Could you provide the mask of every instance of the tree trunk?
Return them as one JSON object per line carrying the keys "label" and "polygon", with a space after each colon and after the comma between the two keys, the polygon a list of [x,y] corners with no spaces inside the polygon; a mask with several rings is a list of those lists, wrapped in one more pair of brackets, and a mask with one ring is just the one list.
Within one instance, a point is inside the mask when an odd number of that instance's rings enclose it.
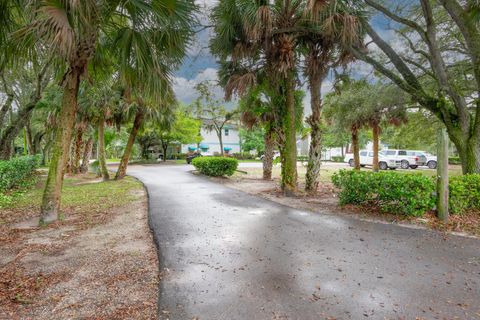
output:
{"label": "tree trunk", "polygon": [[83,144],[83,130],[82,128],[78,128],[75,140],[74,154],[73,156],[72,167],[72,171],[75,175],[76,174],[80,173],[80,162],[82,154]]}
{"label": "tree trunk", "polygon": [[[11,107],[12,103],[14,99],[14,95],[12,94],[8,94],[7,97],[7,99],[3,105],[0,109],[0,128],[4,128],[4,124],[5,118]],[[1,129],[0,132],[2,131]]]}
{"label": "tree trunk", "polygon": [[312,76],[310,80],[311,106],[312,112],[311,116],[307,120],[307,121],[311,128],[311,140],[309,150],[309,157],[307,166],[305,191],[310,192],[317,192],[319,182],[318,180],[320,173],[322,152],[321,137],[322,139],[321,122],[321,111],[322,107],[321,94],[321,78],[317,78]]}
{"label": "tree trunk", "polygon": [[473,173],[480,174],[480,147],[479,138],[473,137],[469,139],[464,152],[460,153],[459,149],[459,153],[461,160],[463,157],[462,164],[462,170],[464,174],[475,174]]}
{"label": "tree trunk", "polygon": [[352,146],[354,158],[354,169],[356,170],[360,170],[360,164],[359,145],[359,141],[358,130],[357,126],[353,125],[351,129],[352,141]]}
{"label": "tree trunk", "polygon": [[284,195],[288,197],[296,195],[297,189],[297,165],[296,161],[297,157],[296,142],[296,128],[295,100],[294,95],[295,87],[294,76],[291,70],[286,78],[286,109],[284,125],[285,135],[284,158],[284,166],[282,178],[282,184]]}
{"label": "tree trunk", "polygon": [[30,118],[29,120],[25,126],[25,130],[27,146],[27,150],[29,155],[33,155],[35,154],[34,149],[32,135],[30,123]]}
{"label": "tree trunk", "polygon": [[220,153],[223,158],[224,154],[223,142],[222,133],[222,129],[221,127],[218,131],[217,129],[217,136],[219,140],[220,148]]}
{"label": "tree trunk", "polygon": [[80,167],[80,173],[84,173],[88,172],[89,162],[89,161],[91,157],[93,146],[93,139],[94,138],[90,137],[84,146],[83,156],[82,159],[82,163]]}
{"label": "tree trunk", "polygon": [[30,119],[31,114],[36,105],[39,100],[34,100],[36,101],[32,101],[19,111],[17,116],[8,126],[2,133],[0,140],[0,160],[8,160],[11,156],[11,146],[13,142],[20,132],[26,125]]}
{"label": "tree trunk", "polygon": [[40,153],[41,147],[40,149],[42,139],[45,134],[45,132],[37,132],[34,137],[33,140],[33,150],[34,154],[36,154]]}
{"label": "tree trunk", "polygon": [[103,181],[105,181],[109,180],[109,174],[108,169],[106,164],[105,147],[105,132],[104,134],[105,126],[105,121],[103,117],[102,117],[99,122],[98,127],[98,135],[97,150],[99,165],[100,173],[103,179]]}
{"label": "tree trunk", "polygon": [[139,107],[136,113],[133,125],[130,134],[127,144],[115,177],[116,180],[121,179],[126,175],[126,171],[127,169],[128,163],[131,153],[137,134],[142,124],[144,117],[144,113],[143,108]]}
{"label": "tree trunk", "polygon": [[272,178],[272,174],[274,151],[274,130],[270,128],[268,128],[265,133],[264,138],[265,146],[263,162],[263,179],[266,180],[271,180]]}
{"label": "tree trunk", "polygon": [[167,159],[167,155],[168,143],[162,143],[163,155],[163,162],[166,162]]}
{"label": "tree trunk", "polygon": [[61,193],[63,184],[64,170],[69,151],[77,106],[77,101],[80,78],[81,71],[78,69],[72,69],[66,75],[61,108],[59,116],[59,124],[56,129],[50,164],[42,201],[40,224],[51,222],[57,220],[61,202]]}
{"label": "tree trunk", "polygon": [[379,143],[380,127],[378,123],[379,122],[376,122],[372,123],[373,146],[373,162],[372,167],[374,172],[378,172],[379,170]]}

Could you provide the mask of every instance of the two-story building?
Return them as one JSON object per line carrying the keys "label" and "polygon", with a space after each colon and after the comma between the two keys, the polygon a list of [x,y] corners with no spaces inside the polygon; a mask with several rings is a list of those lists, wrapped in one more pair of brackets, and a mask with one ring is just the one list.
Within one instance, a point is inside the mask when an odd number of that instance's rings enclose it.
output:
{"label": "two-story building", "polygon": [[[194,151],[198,149],[203,153],[209,153],[213,154],[217,153],[221,153],[220,143],[217,134],[215,130],[209,130],[206,126],[202,126],[201,131],[202,141],[198,145],[194,144],[187,144],[181,146],[181,152],[186,153]],[[230,153],[240,153],[240,143],[239,128],[238,124],[234,123],[226,123],[222,130],[222,138],[224,151]]]}

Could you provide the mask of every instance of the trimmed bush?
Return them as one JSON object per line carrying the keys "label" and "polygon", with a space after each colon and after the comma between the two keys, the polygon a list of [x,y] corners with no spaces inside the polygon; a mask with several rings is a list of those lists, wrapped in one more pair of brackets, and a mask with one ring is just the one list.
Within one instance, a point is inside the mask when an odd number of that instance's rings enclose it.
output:
{"label": "trimmed bush", "polygon": [[340,204],[373,205],[377,206],[384,212],[412,216],[420,216],[434,207],[435,201],[433,194],[435,186],[431,179],[421,174],[406,174],[391,172],[371,172],[348,170],[341,170],[333,175],[332,180],[335,186],[340,189],[339,196]]}
{"label": "trimmed bush", "polygon": [[449,207],[450,211],[454,214],[460,214],[468,210],[475,209],[480,209],[480,174],[467,174],[467,175],[451,177],[449,183]]}
{"label": "trimmed bush", "polygon": [[19,157],[4,161],[0,161],[0,192],[4,192],[8,190],[18,186],[32,174],[34,170],[38,167],[39,163],[39,156],[25,156],[23,157]]}
{"label": "trimmed bush", "polygon": [[449,157],[448,162],[449,164],[453,165],[457,165],[461,164],[460,158],[458,157]]}
{"label": "trimmed bush", "polygon": [[201,173],[210,176],[231,176],[236,170],[238,166],[238,160],[234,158],[220,157],[198,157],[193,159],[192,163],[197,170]]}
{"label": "trimmed bush", "polygon": [[331,159],[332,162],[342,162],[344,161],[344,157],[340,156],[332,156]]}

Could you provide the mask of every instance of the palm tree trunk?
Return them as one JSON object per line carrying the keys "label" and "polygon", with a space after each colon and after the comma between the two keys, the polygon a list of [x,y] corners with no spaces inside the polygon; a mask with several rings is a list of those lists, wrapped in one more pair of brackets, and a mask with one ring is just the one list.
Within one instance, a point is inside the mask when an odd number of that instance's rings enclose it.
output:
{"label": "palm tree trunk", "polygon": [[80,173],[84,173],[88,172],[89,161],[91,157],[93,146],[93,139],[94,138],[90,137],[84,146],[83,156],[82,159],[82,163],[80,167]]}
{"label": "palm tree trunk", "polygon": [[121,179],[126,175],[126,171],[127,169],[128,163],[131,153],[137,134],[142,124],[144,117],[144,111],[140,106],[137,110],[132,128],[130,134],[127,144],[118,169],[115,178],[116,180]]}
{"label": "palm tree trunk", "polygon": [[360,170],[360,161],[359,148],[359,144],[358,127],[355,125],[353,125],[351,129],[352,140],[352,144],[354,159],[354,169],[356,170]]}
{"label": "palm tree trunk", "polygon": [[72,171],[75,175],[76,174],[80,173],[80,162],[82,153],[83,143],[83,129],[79,127],[77,130],[77,135],[76,133],[74,152],[72,164]]}
{"label": "palm tree trunk", "polygon": [[98,142],[97,147],[98,147],[97,151],[100,170],[100,173],[104,181],[110,180],[109,179],[109,174],[108,169],[106,164],[105,147],[105,121],[103,117],[102,117],[99,122],[98,127]]}
{"label": "palm tree trunk", "polygon": [[316,192],[318,188],[321,163],[321,148],[322,150],[321,141],[322,136],[321,125],[321,111],[322,107],[321,96],[321,78],[311,77],[310,78],[311,107],[312,111],[311,115],[307,120],[307,121],[311,128],[311,140],[309,150],[309,157],[307,166],[305,191],[310,192]]}
{"label": "palm tree trunk", "polygon": [[294,76],[291,70],[285,80],[286,88],[286,111],[284,125],[285,135],[284,158],[284,166],[282,178],[282,185],[285,196],[294,196],[297,191],[297,165],[296,161],[297,157],[296,142],[296,128],[295,124],[296,120],[295,109],[295,102],[294,93],[295,89]]}
{"label": "palm tree trunk", "polygon": [[271,180],[272,178],[273,159],[274,155],[274,130],[270,128],[268,128],[265,133],[264,138],[265,148],[264,152],[263,165],[263,179],[266,180]]}
{"label": "palm tree trunk", "polygon": [[378,172],[379,170],[379,142],[380,128],[379,123],[375,121],[372,125],[373,145],[373,163],[372,167],[374,172]]}
{"label": "palm tree trunk", "polygon": [[61,202],[61,192],[63,184],[64,172],[64,167],[68,158],[70,144],[77,106],[77,100],[81,71],[78,69],[72,69],[66,74],[62,103],[62,107],[59,116],[59,125],[56,129],[50,164],[42,201],[40,224],[51,222],[57,220]]}

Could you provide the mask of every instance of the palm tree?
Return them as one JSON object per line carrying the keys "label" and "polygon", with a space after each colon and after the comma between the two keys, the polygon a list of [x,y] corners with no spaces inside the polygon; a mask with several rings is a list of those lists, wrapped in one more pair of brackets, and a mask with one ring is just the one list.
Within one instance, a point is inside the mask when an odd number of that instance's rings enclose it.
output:
{"label": "palm tree", "polygon": [[[247,62],[251,65],[250,70],[263,70],[268,75],[272,89],[281,99],[276,112],[281,123],[283,143],[280,149],[282,156],[282,189],[286,195],[294,195],[297,190],[296,137],[296,118],[298,114],[295,109],[295,89],[297,82],[297,55],[298,37],[303,29],[304,12],[305,2],[299,0],[269,1],[227,0],[221,2],[214,8],[212,17],[215,25],[215,36],[211,44],[212,52],[224,60],[230,59],[234,62]],[[257,82],[255,72],[246,73],[240,78],[231,78],[231,85],[240,84],[237,88],[240,94]]]}
{"label": "palm tree", "polygon": [[305,56],[304,73],[308,81],[311,98],[311,115],[306,119],[311,129],[310,134],[311,138],[309,150],[309,158],[307,168],[305,191],[314,193],[318,187],[321,162],[321,156],[322,122],[321,118],[322,106],[321,87],[331,68],[346,64],[353,59],[350,53],[347,49],[349,45],[357,45],[361,43],[361,33],[360,24],[355,14],[359,14],[358,10],[348,1],[337,0],[333,1],[317,1],[311,0],[306,8],[306,14],[309,18],[307,22],[310,32],[301,35],[299,40],[301,44],[301,50]]}
{"label": "palm tree", "polygon": [[261,127],[264,131],[264,142],[265,146],[263,162],[263,180],[272,180],[272,172],[274,156],[275,140],[275,117],[273,113],[274,106],[269,98],[266,88],[267,84],[260,84],[251,88],[243,97],[240,102],[241,121],[248,129],[252,129],[254,127]]}
{"label": "palm tree", "polygon": [[116,0],[81,0],[46,0],[24,8],[32,12],[30,22],[15,33],[17,52],[27,52],[36,42],[55,50],[59,61],[66,65],[62,83],[63,91],[62,107],[59,116],[59,126],[56,131],[48,175],[41,207],[41,223],[49,222],[57,219],[59,210],[64,169],[68,154],[77,108],[77,100],[81,78],[85,76],[92,61],[100,60],[105,56],[111,55],[117,59],[123,79],[133,84],[132,78],[142,89],[142,93],[158,99],[165,90],[158,90],[168,77],[168,67],[172,66],[171,59],[164,59],[172,55],[178,60],[183,53],[192,28],[194,4],[188,0],[177,0],[168,2],[135,0],[128,1]]}

